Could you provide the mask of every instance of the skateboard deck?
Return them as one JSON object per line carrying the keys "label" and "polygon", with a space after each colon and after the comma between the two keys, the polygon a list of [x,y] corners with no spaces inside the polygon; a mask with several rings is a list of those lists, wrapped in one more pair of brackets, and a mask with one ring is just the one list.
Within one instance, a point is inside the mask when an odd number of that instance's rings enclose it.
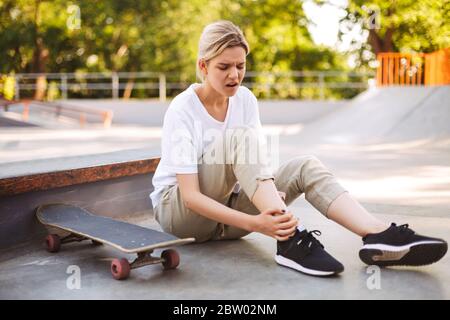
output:
{"label": "skateboard deck", "polygon": [[[177,246],[189,243],[196,240],[193,238],[180,239],[173,235],[132,224],[93,214],[86,210],[76,206],[65,204],[46,204],[37,208],[36,214],[37,218],[42,224],[63,230],[71,233],[67,236],[62,238],[54,234],[48,235],[46,239],[47,250],[51,252],[58,252],[61,244],[71,242],[87,240],[91,240],[96,244],[105,244],[129,254],[133,253],[138,254],[138,258],[127,267],[128,260],[124,259],[119,260],[115,259],[116,266],[111,265],[111,271],[116,279],[122,279],[127,277],[130,269],[161,262],[166,269],[172,269],[179,265],[179,254],[174,250],[166,250],[160,259],[150,256],[155,249]],[[114,268],[118,271],[119,275],[115,275]],[[124,274],[121,276],[121,270],[125,270]]]}

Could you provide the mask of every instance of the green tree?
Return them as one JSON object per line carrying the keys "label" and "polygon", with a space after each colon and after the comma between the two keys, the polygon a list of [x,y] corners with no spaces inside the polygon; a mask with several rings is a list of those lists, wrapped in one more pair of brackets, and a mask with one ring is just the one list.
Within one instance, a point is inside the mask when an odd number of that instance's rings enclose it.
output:
{"label": "green tree", "polygon": [[349,0],[347,11],[347,16],[342,19],[340,37],[344,36],[355,25],[361,26],[361,34],[367,35],[367,42],[358,48],[361,53],[368,48],[375,54],[382,52],[430,52],[450,46],[450,25],[447,20],[450,15],[450,0],[426,0],[422,1],[410,0]]}
{"label": "green tree", "polygon": [[[187,1],[171,0],[153,1],[133,0],[121,1],[81,0],[69,2],[61,0],[0,0],[0,53],[0,72],[7,74],[13,72],[68,72],[153,71],[177,74],[167,82],[195,82],[195,68],[198,40],[204,25],[220,19],[229,19],[242,28],[248,39],[251,49],[248,59],[248,70],[279,72],[294,70],[346,70],[345,56],[325,47],[315,46],[307,29],[308,19],[304,13],[301,1],[283,0],[239,0],[235,1],[217,0],[197,0]],[[301,80],[288,75],[269,79],[265,76],[249,79],[256,84],[272,80],[280,87],[267,93],[262,87],[258,94],[285,97],[303,96],[312,97],[318,92],[295,89],[291,83]],[[134,78],[128,82],[132,88]],[[133,91],[135,95],[141,93]]]}

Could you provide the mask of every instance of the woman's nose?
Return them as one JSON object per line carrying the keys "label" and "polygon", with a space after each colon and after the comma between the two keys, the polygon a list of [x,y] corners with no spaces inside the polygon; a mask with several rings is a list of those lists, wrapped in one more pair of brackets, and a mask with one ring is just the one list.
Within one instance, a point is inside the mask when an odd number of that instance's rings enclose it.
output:
{"label": "woman's nose", "polygon": [[237,68],[234,67],[230,69],[229,78],[234,79],[234,78],[238,78],[238,72]]}

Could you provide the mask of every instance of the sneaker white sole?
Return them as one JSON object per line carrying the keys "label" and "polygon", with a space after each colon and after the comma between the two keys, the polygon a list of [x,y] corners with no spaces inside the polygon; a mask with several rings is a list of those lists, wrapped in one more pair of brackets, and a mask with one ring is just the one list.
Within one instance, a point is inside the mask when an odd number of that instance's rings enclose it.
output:
{"label": "sneaker white sole", "polygon": [[444,242],[440,241],[418,241],[420,242],[415,242],[402,246],[396,246],[381,244],[372,244],[362,245],[364,246],[360,249],[374,249],[390,251],[402,251],[410,248],[416,245],[429,244],[441,244]]}
{"label": "sneaker white sole", "polygon": [[393,265],[423,265],[435,262],[440,259],[447,250],[447,246],[445,242],[437,241],[420,241],[401,246],[396,246],[381,244],[368,244],[363,246],[360,251],[360,258],[367,264],[377,264],[386,266]]}
{"label": "sneaker white sole", "polygon": [[280,265],[291,268],[306,274],[317,276],[327,276],[335,274],[337,272],[329,271],[322,271],[311,269],[304,267],[297,263],[280,255],[275,255],[275,261]]}

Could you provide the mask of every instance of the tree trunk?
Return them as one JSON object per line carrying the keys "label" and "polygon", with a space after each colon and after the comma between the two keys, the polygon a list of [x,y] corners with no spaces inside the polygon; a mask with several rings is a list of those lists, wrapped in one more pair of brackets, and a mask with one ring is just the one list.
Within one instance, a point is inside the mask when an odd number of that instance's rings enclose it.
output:
{"label": "tree trunk", "polygon": [[369,43],[371,46],[374,54],[377,54],[383,52],[393,52],[394,50],[392,39],[393,34],[393,30],[392,28],[388,28],[383,37],[382,39],[378,33],[377,33],[375,29],[370,29],[369,31],[369,35],[368,39]]}
{"label": "tree trunk", "polygon": [[[42,38],[39,33],[39,26],[40,20],[39,9],[41,0],[35,0],[35,14],[34,18],[35,22],[34,28],[35,27],[34,33],[35,37],[35,46],[33,55],[32,72],[37,73],[46,73],[46,64],[48,59],[49,51],[45,47]],[[43,100],[45,96],[46,86],[46,76],[39,76],[36,80],[36,89],[34,99],[39,100]]]}

